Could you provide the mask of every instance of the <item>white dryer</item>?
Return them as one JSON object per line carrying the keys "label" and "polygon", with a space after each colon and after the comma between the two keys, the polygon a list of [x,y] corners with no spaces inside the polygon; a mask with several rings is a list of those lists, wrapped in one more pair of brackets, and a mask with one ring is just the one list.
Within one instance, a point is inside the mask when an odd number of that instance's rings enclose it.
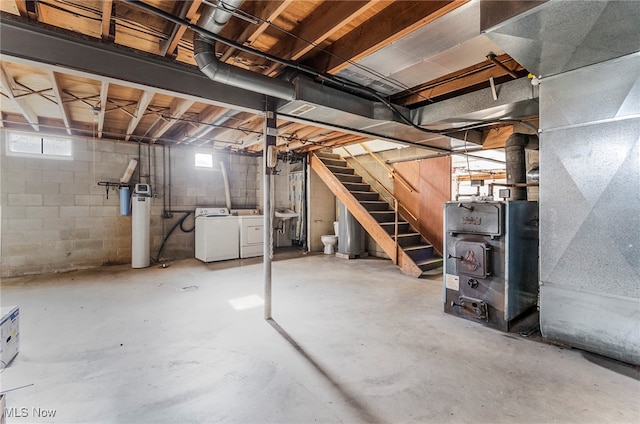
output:
{"label": "white dryer", "polygon": [[247,258],[261,256],[263,255],[264,237],[264,217],[261,215],[252,215],[248,216],[239,216],[240,242],[240,258]]}
{"label": "white dryer", "polygon": [[219,208],[196,208],[195,215],[195,257],[204,262],[209,262],[239,258],[239,247],[238,216],[232,216],[227,208]]}

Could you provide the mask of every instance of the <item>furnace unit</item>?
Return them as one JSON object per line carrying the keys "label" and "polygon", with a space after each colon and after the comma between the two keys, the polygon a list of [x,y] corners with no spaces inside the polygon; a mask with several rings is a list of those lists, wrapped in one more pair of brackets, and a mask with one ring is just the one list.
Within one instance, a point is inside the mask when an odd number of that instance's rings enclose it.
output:
{"label": "furnace unit", "polygon": [[538,202],[517,200],[513,201],[463,202],[446,202],[445,207],[445,245],[444,288],[445,312],[508,332],[516,320],[535,310],[538,297]]}

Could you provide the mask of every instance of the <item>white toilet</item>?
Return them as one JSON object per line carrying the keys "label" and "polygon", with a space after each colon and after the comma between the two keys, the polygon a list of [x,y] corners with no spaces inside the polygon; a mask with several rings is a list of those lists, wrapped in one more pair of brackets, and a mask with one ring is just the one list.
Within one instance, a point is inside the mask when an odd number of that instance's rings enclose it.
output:
{"label": "white toilet", "polygon": [[324,254],[334,254],[335,250],[338,240],[338,222],[334,220],[333,224],[334,230],[335,235],[322,235],[321,240],[324,245]]}

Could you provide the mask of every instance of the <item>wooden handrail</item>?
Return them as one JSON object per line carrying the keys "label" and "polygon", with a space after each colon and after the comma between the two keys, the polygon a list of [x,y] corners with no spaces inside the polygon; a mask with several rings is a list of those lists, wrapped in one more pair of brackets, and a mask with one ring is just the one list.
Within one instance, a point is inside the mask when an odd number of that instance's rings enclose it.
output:
{"label": "wooden handrail", "polygon": [[393,168],[390,167],[383,161],[372,151],[364,144],[360,143],[359,145],[388,171],[392,177],[397,178],[400,183],[408,190],[411,192],[417,191],[406,179]]}
{"label": "wooden handrail", "polygon": [[391,233],[384,229],[380,224],[370,213],[353,195],[327,166],[314,154],[312,154],[309,161],[311,167],[324,182],[334,195],[342,201],[355,218],[379,245],[385,253],[392,260],[396,259],[396,265],[407,275],[418,277],[423,274],[422,270],[402,248],[399,244],[396,250],[396,244]]}
{"label": "wooden handrail", "polygon": [[374,176],[359,159],[350,152],[347,148],[343,146],[342,149],[346,151],[362,168],[375,182],[383,188],[394,201],[394,209],[397,216],[398,210],[396,204],[404,209],[406,213],[410,215],[413,220],[417,221],[419,219],[415,215],[410,212],[406,207],[400,204],[398,200],[391,191]]}

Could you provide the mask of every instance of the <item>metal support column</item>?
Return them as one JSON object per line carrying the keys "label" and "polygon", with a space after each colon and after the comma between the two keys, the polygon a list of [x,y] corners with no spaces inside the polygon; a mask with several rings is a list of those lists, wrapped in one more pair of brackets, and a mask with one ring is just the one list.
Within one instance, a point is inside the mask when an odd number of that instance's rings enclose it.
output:
{"label": "metal support column", "polygon": [[267,96],[265,109],[266,113],[264,131],[263,164],[264,175],[263,188],[264,212],[264,249],[263,253],[264,275],[264,317],[266,321],[272,318],[272,309],[271,300],[272,289],[271,285],[272,273],[272,269],[271,265],[273,246],[273,217],[272,192],[273,172],[275,168],[277,160],[277,155],[274,159],[276,144],[277,127],[276,118],[276,103],[275,99]]}

